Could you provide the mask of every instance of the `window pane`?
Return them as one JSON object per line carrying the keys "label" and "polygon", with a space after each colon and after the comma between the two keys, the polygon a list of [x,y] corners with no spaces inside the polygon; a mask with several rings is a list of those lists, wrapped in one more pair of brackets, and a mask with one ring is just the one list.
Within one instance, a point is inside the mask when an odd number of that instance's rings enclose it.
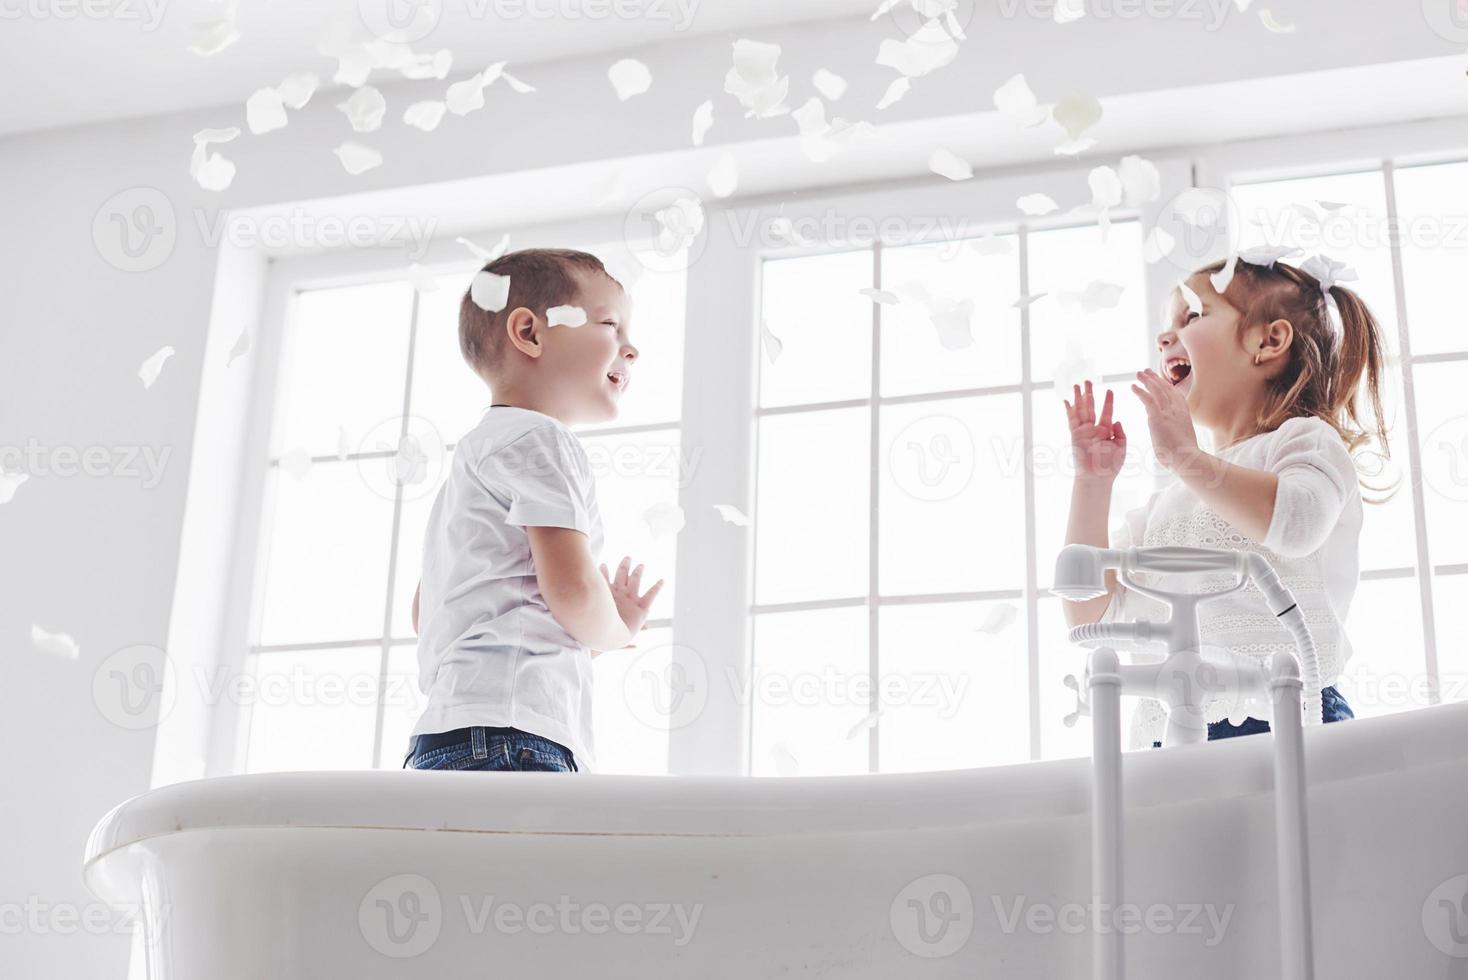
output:
{"label": "window pane", "polygon": [[[1037,582],[1046,589],[1053,580],[1055,563],[1065,539],[1075,469],[1071,453],[1069,429],[1062,397],[1051,388],[1033,394],[1035,446],[1032,458],[1035,475],[1036,498]],[[1107,524],[1108,531],[1121,523],[1128,511],[1145,505],[1160,476],[1166,476],[1152,452],[1145,411],[1124,381],[1111,386],[1116,404],[1114,416],[1122,422],[1128,444],[1126,461],[1113,487],[1111,508]],[[1104,400],[1106,385],[1094,388],[1098,405]]]}
{"label": "window pane", "polygon": [[669,769],[669,726],[686,724],[688,706],[681,699],[688,696],[683,683],[684,667],[674,667],[671,629],[646,630],[636,638],[636,649],[608,651],[594,659],[593,720],[598,772],[611,773],[665,775]]}
{"label": "window pane", "polygon": [[759,404],[765,407],[867,397],[871,388],[871,300],[857,292],[873,284],[873,259],[870,250],[764,261],[762,279],[762,322],[779,342],[780,352],[772,363],[770,343],[760,343]]}
{"label": "window pane", "polygon": [[1438,575],[1434,582],[1434,615],[1437,637],[1437,655],[1443,702],[1468,701],[1468,619],[1463,616],[1461,611],[1468,608],[1468,574]]}
{"label": "window pane", "polygon": [[380,665],[380,646],[346,649],[259,653],[253,656],[254,694],[246,701],[250,727],[245,772],[371,769]]}
{"label": "window pane", "polygon": [[[1041,757],[1046,760],[1090,756],[1093,738],[1092,719],[1087,715],[1080,716],[1070,728],[1064,724],[1064,718],[1076,709],[1076,693],[1064,684],[1064,677],[1073,674],[1078,684],[1082,683],[1091,649],[1070,643],[1060,598],[1042,594],[1039,600],[1040,713]],[[1127,745],[1133,714],[1139,699],[1124,696],[1121,701],[1120,728],[1123,748]],[[1125,652],[1121,652],[1123,663],[1136,662]]]}
{"label": "window pane", "polygon": [[277,430],[273,440],[275,454],[302,447],[312,455],[334,455],[343,441],[353,452],[383,421],[402,417],[413,287],[405,282],[385,283],[307,291],[298,295],[286,340]]}
{"label": "window pane", "polygon": [[753,520],[756,536],[755,601],[760,604],[862,595],[868,591],[869,515],[869,409],[854,408],[763,417],[758,426],[757,508]]}
{"label": "window pane", "polygon": [[[1029,760],[1027,629],[1017,602],[967,602],[882,607],[879,616],[882,715],[878,721],[880,769],[884,772],[949,769],[1011,764]],[[980,627],[993,628],[1012,616],[1014,621],[990,634]]]}
{"label": "window pane", "polygon": [[383,732],[380,769],[401,769],[409,746],[409,736],[427,705],[427,696],[418,689],[418,666],[416,646],[395,646],[389,651],[387,685],[383,693]]}
{"label": "window pane", "polygon": [[459,302],[473,274],[469,270],[438,276],[438,290],[420,295],[415,340],[410,412],[433,425],[444,441],[454,443],[477,424],[491,400],[487,384],[476,375],[461,356],[458,335]]}
{"label": "window pane", "polygon": [[1020,395],[996,395],[914,404],[887,405],[881,408],[882,462],[880,492],[879,580],[882,594],[905,594],[1021,588],[1025,580],[1025,509],[1023,475],[1024,456],[1019,419]]}
{"label": "window pane", "polygon": [[[1381,323],[1389,351],[1398,350],[1394,277],[1387,228],[1384,176],[1378,169],[1369,172],[1239,185],[1231,190],[1241,225],[1239,237],[1240,249],[1264,244],[1300,247],[1305,253],[1286,261],[1296,265],[1319,252],[1354,267],[1360,278],[1344,284],[1360,295]],[[1300,211],[1301,207],[1317,216],[1313,219]],[[1329,203],[1335,210],[1326,209],[1321,202]]]}
{"label": "window pane", "polygon": [[681,415],[686,307],[686,273],[681,270],[666,272],[644,269],[631,286],[631,317],[629,335],[632,343],[638,350],[638,357],[632,369],[632,383],[620,398],[618,417],[605,426],[628,426],[677,422]]}
{"label": "window pane", "polygon": [[625,555],[646,566],[643,578],[644,588],[661,578],[666,581],[651,611],[654,618],[670,617],[673,610],[677,533],[667,522],[677,502],[687,463],[682,456],[678,430],[659,431],[602,435],[584,434],[580,435],[590,461],[604,533],[604,548],[599,560],[605,562],[611,572]]}
{"label": "window pane", "polygon": [[[881,393],[886,396],[1013,384],[1020,382],[1019,311],[1013,307],[1019,289],[1019,253],[1014,234],[982,239],[982,250],[971,240],[889,248],[882,252],[882,288],[895,292],[903,299],[898,304],[881,307]],[[935,324],[933,309],[911,294],[910,284],[918,284],[940,312],[957,303],[972,303],[971,337],[949,336]]]}
{"label": "window pane", "polygon": [[1346,698],[1357,718],[1372,717],[1426,706],[1426,668],[1421,618],[1419,585],[1415,578],[1360,581],[1345,625],[1353,651],[1342,671],[1342,680],[1336,685]]}
{"label": "window pane", "polygon": [[869,741],[865,729],[853,731],[871,714],[867,608],[859,607],[758,615],[753,624],[754,650],[751,686],[751,775],[829,775],[868,772]]}
{"label": "window pane", "polygon": [[[1400,364],[1394,363],[1387,368],[1387,378],[1381,392],[1392,456],[1385,460],[1373,440],[1370,452],[1365,447],[1357,451],[1358,473],[1370,486],[1362,486],[1364,504],[1360,551],[1362,571],[1412,567],[1415,562],[1416,551],[1413,498],[1407,462],[1410,450],[1402,397]],[[1366,426],[1373,425],[1363,381],[1362,391],[1358,395],[1358,406],[1367,415]],[[1384,487],[1393,491],[1389,496],[1374,487]]]}
{"label": "window pane", "polygon": [[1461,392],[1468,377],[1468,364],[1416,364],[1414,373],[1421,443],[1422,471],[1430,557],[1434,565],[1468,563],[1468,479],[1468,415],[1463,412]]}
{"label": "window pane", "polygon": [[[1083,361],[1095,375],[1132,372],[1147,364],[1155,348],[1155,330],[1146,308],[1141,238],[1137,221],[1114,222],[1105,235],[1097,225],[1036,231],[1028,236],[1030,294],[1048,293],[1030,307],[1030,321],[1032,376],[1037,380],[1076,376]],[[1092,281],[1124,287],[1114,307],[1086,313],[1080,306],[1062,301],[1061,293],[1083,293]]]}
{"label": "window pane", "polygon": [[274,502],[264,569],[264,597],[259,642],[266,645],[297,644],[374,637],[382,634],[393,501],[370,487],[357,461],[341,462],[333,460],[314,464],[303,478],[273,469]]}
{"label": "window pane", "polygon": [[1468,163],[1461,163],[1401,169],[1395,175],[1407,312],[1413,354],[1468,350],[1459,295],[1463,270],[1468,267]]}

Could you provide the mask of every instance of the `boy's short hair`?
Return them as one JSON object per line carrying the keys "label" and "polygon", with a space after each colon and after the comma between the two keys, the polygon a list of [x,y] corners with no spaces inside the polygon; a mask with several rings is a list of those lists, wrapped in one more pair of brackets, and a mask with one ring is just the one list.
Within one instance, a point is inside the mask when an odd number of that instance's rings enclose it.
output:
{"label": "boy's short hair", "polygon": [[478,373],[486,377],[501,364],[506,343],[504,327],[506,319],[513,310],[524,306],[542,317],[548,308],[571,303],[579,292],[578,273],[602,274],[611,277],[600,259],[589,253],[570,249],[534,248],[510,252],[486,264],[482,270],[510,278],[508,298],[504,309],[494,313],[486,311],[473,301],[470,290],[466,289],[460,303],[459,334],[461,352],[468,363]]}

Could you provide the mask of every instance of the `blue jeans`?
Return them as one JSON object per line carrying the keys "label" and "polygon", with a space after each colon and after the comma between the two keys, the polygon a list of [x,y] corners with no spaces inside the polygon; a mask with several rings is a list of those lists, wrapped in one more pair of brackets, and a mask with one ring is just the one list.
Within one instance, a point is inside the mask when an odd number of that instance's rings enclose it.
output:
{"label": "blue jeans", "polygon": [[[1233,725],[1226,719],[1208,724],[1208,740],[1214,740],[1270,732],[1270,727],[1267,721],[1247,716],[1239,725]],[[1338,690],[1333,687],[1326,687],[1321,690],[1322,710],[1322,718],[1325,723],[1335,722],[1354,718],[1354,713]],[[1161,748],[1161,742],[1153,742],[1153,748]]]}
{"label": "blue jeans", "polygon": [[560,744],[518,729],[475,726],[444,733],[414,736],[404,768],[429,770],[528,771],[578,772],[572,752]]}

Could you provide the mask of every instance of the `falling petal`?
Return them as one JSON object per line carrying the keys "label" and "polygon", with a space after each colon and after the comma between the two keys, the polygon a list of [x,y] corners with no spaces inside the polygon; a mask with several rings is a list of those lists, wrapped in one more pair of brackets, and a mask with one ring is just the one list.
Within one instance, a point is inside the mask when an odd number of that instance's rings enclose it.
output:
{"label": "falling petal", "polygon": [[1036,193],[1020,197],[1016,202],[1019,209],[1025,214],[1031,216],[1042,216],[1058,210],[1058,204],[1048,195],[1041,193]]}
{"label": "falling petal", "polygon": [[31,641],[34,647],[40,652],[59,657],[68,660],[76,660],[79,656],[79,648],[76,642],[70,635],[60,632],[52,633],[32,623],[31,630]]}
{"label": "falling petal", "polygon": [[955,304],[950,308],[933,312],[930,319],[937,332],[940,344],[947,350],[960,350],[972,346],[974,339],[972,332],[972,317],[974,305],[972,300],[967,299]]}
{"label": "falling petal", "polygon": [[1152,228],[1143,244],[1143,258],[1146,263],[1153,264],[1170,255],[1176,245],[1176,238],[1163,228],[1159,226]]}
{"label": "falling petal", "polygon": [[381,127],[386,110],[386,101],[380,92],[372,86],[364,86],[353,93],[351,97],[337,106],[347,117],[354,131],[359,132],[372,132]]}
{"label": "falling petal", "polygon": [[150,388],[157,379],[165,363],[175,352],[173,347],[165,345],[143,362],[138,371],[138,375],[142,382],[144,389]]}
{"label": "falling petal", "polygon": [[686,521],[683,509],[675,503],[659,502],[648,508],[642,516],[651,536],[655,539],[677,534],[684,528]]}
{"label": "falling petal", "polygon": [[1122,158],[1118,167],[1118,174],[1123,191],[1122,201],[1126,207],[1135,208],[1157,200],[1161,195],[1161,179],[1159,170],[1154,163],[1140,156],[1131,155]]}
{"label": "falling petal", "polygon": [[426,132],[434,131],[442,120],[447,110],[447,103],[439,101],[430,100],[414,103],[405,110],[403,118],[404,123]]}
{"label": "falling petal", "polygon": [[537,91],[535,87],[523,81],[506,71],[502,71],[501,76],[515,93],[526,94]]}
{"label": "falling petal", "polygon": [[226,367],[230,366],[238,359],[243,356],[250,350],[251,344],[251,338],[248,329],[244,329],[240,334],[227,356]]}
{"label": "falling petal", "polygon": [[882,0],[878,7],[870,17],[870,21],[875,21],[892,10],[900,3],[904,2],[904,0]]}
{"label": "falling petal", "polygon": [[20,485],[28,481],[31,476],[27,473],[6,473],[0,469],[0,504],[5,504],[11,501]]}
{"label": "falling petal", "polygon": [[714,504],[714,508],[722,519],[728,523],[738,526],[749,526],[751,522],[748,516],[735,506],[727,504]]}
{"label": "falling petal", "polygon": [[1294,33],[1297,28],[1295,24],[1285,24],[1278,21],[1271,10],[1266,7],[1258,11],[1261,22],[1265,28],[1274,33],[1285,34]]}
{"label": "falling petal", "polygon": [[847,739],[854,739],[862,733],[875,728],[880,718],[884,713],[884,709],[879,708],[871,712],[866,716],[855,724],[848,732]]}
{"label": "falling petal", "polygon": [[258,135],[285,127],[288,123],[284,102],[278,89],[262,88],[253,93],[246,102],[247,126],[251,133]]}
{"label": "falling petal", "polygon": [[290,75],[283,79],[277,90],[284,105],[293,110],[299,110],[307,104],[319,85],[319,78],[314,73],[304,72]]}
{"label": "falling petal", "polygon": [[713,124],[713,100],[706,100],[698,106],[694,113],[692,124],[692,142],[694,146],[702,146],[706,136]]}
{"label": "falling petal", "polygon": [[496,260],[503,255],[508,249],[510,238],[509,234],[505,233],[493,249],[489,251],[466,237],[456,237],[456,242],[464,246],[483,264],[487,264]]}
{"label": "falling petal", "polygon": [[233,181],[236,171],[235,164],[217,153],[209,153],[209,144],[230,142],[239,136],[240,130],[236,126],[222,129],[206,129],[193,134],[194,148],[190,163],[190,175],[204,190],[221,191],[228,188]]}
{"label": "falling petal", "polygon": [[761,339],[766,356],[772,365],[777,361],[783,349],[783,343],[769,328],[766,322],[761,321]]}
{"label": "falling petal", "polygon": [[1086,12],[1083,0],[1056,0],[1053,13],[1054,21],[1058,24],[1068,24],[1083,18]]}
{"label": "falling petal", "polygon": [[1349,206],[1347,203],[1322,200],[1317,200],[1316,203],[1323,209],[1329,212],[1335,212],[1340,210]]}
{"label": "falling petal", "polygon": [[335,148],[333,152],[337,155],[346,171],[351,175],[358,175],[379,166],[382,162],[382,157],[379,152],[371,148],[355,142],[347,141]]}
{"label": "falling petal", "polygon": [[1088,181],[1092,196],[1092,205],[1103,210],[1121,205],[1123,197],[1123,186],[1117,171],[1108,166],[1101,166],[1090,171]]}
{"label": "falling petal", "polygon": [[848,88],[848,84],[845,79],[826,69],[822,68],[815,72],[812,81],[813,85],[823,98],[833,102],[839,100]]}
{"label": "falling petal", "polygon": [[1227,193],[1217,188],[1202,188],[1196,187],[1183,190],[1171,200],[1170,209],[1180,220],[1196,228],[1205,229],[1216,227],[1222,222],[1227,212],[1229,199]]}
{"label": "falling petal", "polygon": [[898,296],[892,292],[870,287],[857,290],[860,294],[869,298],[874,302],[884,305],[895,305],[900,301]]}
{"label": "falling petal", "polygon": [[1070,306],[1079,306],[1082,311],[1089,313],[1116,307],[1124,290],[1124,286],[1099,280],[1095,280],[1088,283],[1082,291],[1058,291],[1055,295],[1062,304]]}
{"label": "falling petal", "polygon": [[902,76],[893,81],[888,87],[876,105],[876,109],[882,110],[901,100],[911,89],[911,78]]}
{"label": "falling petal", "polygon": [[1239,258],[1238,253],[1230,254],[1224,267],[1218,272],[1210,275],[1210,282],[1214,290],[1221,296],[1225,294],[1234,277]]}
{"label": "falling petal", "polygon": [[785,104],[789,86],[788,76],[780,76],[775,65],[781,53],[780,45],[740,39],[733,43],[733,67],[726,73],[724,91],[736,97],[746,110],[747,115],[758,118],[769,118],[788,113],[789,109]]}
{"label": "falling petal", "polygon": [[578,327],[584,325],[587,321],[587,316],[584,309],[578,306],[568,304],[549,307],[546,312],[548,326],[557,326]]}
{"label": "falling petal", "polygon": [[1014,604],[1005,602],[990,607],[983,620],[977,628],[979,632],[993,635],[1002,632],[1016,621],[1018,613],[1017,608]]}
{"label": "falling petal", "polygon": [[191,52],[202,57],[210,57],[224,50],[236,42],[240,36],[232,17],[194,25],[192,43],[188,46]]}
{"label": "falling petal", "polygon": [[440,288],[438,280],[427,270],[416,262],[409,266],[409,277],[416,291],[420,294],[435,292]]}
{"label": "falling petal", "polygon": [[904,76],[915,77],[926,75],[952,62],[958,53],[958,43],[936,18],[927,22],[910,36],[901,41],[890,38],[885,39],[880,43],[876,64],[893,68]]}
{"label": "falling petal", "polygon": [[971,165],[948,149],[940,147],[934,150],[930,156],[929,163],[929,169],[933,172],[954,181],[966,180],[973,177],[973,171]]}
{"label": "falling petal", "polygon": [[435,79],[441,80],[447,76],[452,68],[453,60],[452,52],[446,49],[442,49],[432,54],[416,54],[406,63],[399,66],[400,73],[403,77],[414,80]]}
{"label": "falling petal", "polygon": [[608,69],[608,76],[620,101],[625,101],[648,90],[651,84],[651,73],[643,62],[630,58],[617,61]]}
{"label": "falling petal", "polygon": [[1196,292],[1189,287],[1185,281],[1179,280],[1177,288],[1184,301],[1189,312],[1197,314],[1201,314],[1202,310],[1202,303]]}
{"label": "falling petal", "polygon": [[[470,295],[473,302],[486,312],[497,313],[504,309],[507,304],[512,277],[487,271],[479,271],[471,280]],[[584,311],[582,312],[582,323],[585,319]]]}
{"label": "falling petal", "polygon": [[1048,114],[1046,110],[1038,105],[1037,99],[1029,87],[1023,74],[1015,74],[994,92],[994,104],[999,111],[1023,127],[1027,128],[1042,124],[1046,119]]}
{"label": "falling petal", "polygon": [[658,226],[656,246],[660,254],[669,255],[692,244],[704,228],[705,218],[701,202],[695,198],[679,197],[665,207],[655,211],[653,216]]}
{"label": "falling petal", "polygon": [[305,479],[313,465],[313,461],[309,452],[303,448],[297,447],[283,453],[279,460],[280,468],[297,480]]}
{"label": "falling petal", "polygon": [[716,198],[726,198],[733,194],[737,187],[738,181],[738,165],[732,153],[725,152],[720,157],[715,165],[707,175],[706,180],[711,191]]}
{"label": "falling petal", "polygon": [[1012,308],[1019,309],[1023,309],[1028,307],[1038,300],[1048,295],[1048,292],[1039,292],[1022,296],[1012,304]]}
{"label": "falling petal", "polygon": [[1097,124],[1103,116],[1103,108],[1097,99],[1087,95],[1080,95],[1066,99],[1054,106],[1051,113],[1052,117],[1066,132],[1072,142],[1080,141],[1085,131]]}
{"label": "falling petal", "polygon": [[470,112],[482,108],[485,104],[483,92],[484,84],[482,73],[450,85],[444,98],[447,110],[461,116],[466,115]]}

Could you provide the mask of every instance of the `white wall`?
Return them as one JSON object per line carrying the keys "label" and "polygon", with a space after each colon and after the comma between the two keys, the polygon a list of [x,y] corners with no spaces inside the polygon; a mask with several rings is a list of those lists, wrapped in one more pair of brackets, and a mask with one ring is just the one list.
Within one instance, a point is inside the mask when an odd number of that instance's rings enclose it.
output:
{"label": "white wall", "polygon": [[[1249,124],[1261,131],[1311,123],[1451,112],[1454,93],[1383,93],[1374,101],[1332,102],[1321,87],[1280,86],[1278,104],[1226,105],[1169,97],[1180,128],[1149,126],[1145,92],[1454,55],[1453,45],[1383,9],[1311,0],[1292,39],[1267,33],[1252,18],[1235,18],[1217,33],[1180,21],[1087,21],[1061,29],[1041,20],[976,23],[957,63],[916,84],[912,95],[882,115],[902,138],[872,156],[821,168],[802,162],[791,146],[755,142],[793,133],[791,120],[745,121],[722,89],[730,38],[699,39],[640,52],[656,80],[648,95],[618,105],[603,74],[611,56],[517,68],[541,90],[532,97],[491,89],[488,108],[427,137],[396,122],[403,104],[441,86],[383,86],[392,107],[385,131],[361,139],[383,150],[385,166],[359,178],[346,177],[329,148],[352,136],[329,96],[316,99],[286,130],[219,148],[240,167],[234,186],[222,195],[201,191],[186,174],[191,134],[199,128],[243,123],[241,107],[0,139],[0,447],[39,446],[58,467],[60,452],[107,445],[119,466],[131,446],[170,454],[156,487],[134,476],[33,476],[0,511],[0,747],[7,805],[0,812],[0,904],[40,904],[40,923],[0,920],[0,967],[7,976],[120,977],[127,957],[125,937],[89,934],[63,917],[93,904],[78,875],[85,834],[110,806],[149,787],[155,730],[122,728],[93,697],[93,675],[114,650],[168,642],[187,481],[219,255],[200,238],[194,216],[234,209],[639,156],[642,181],[678,177],[693,108],[706,97],[717,103],[711,144],[747,144],[750,192],[923,173],[929,148],[921,134],[944,131],[981,161],[1048,157],[1044,142],[982,146],[975,135],[994,125],[989,93],[1010,74],[1023,70],[1043,98],[1085,91],[1118,98],[1116,138],[1097,151],[1110,158],[1128,142],[1168,146]],[[892,73],[870,63],[890,24],[858,21],[764,32],[759,39],[784,42],[794,105],[805,101],[813,69],[826,66],[854,83],[837,114],[866,119]],[[156,187],[169,201],[178,221],[178,241],[166,261],[147,272],[128,273],[109,265],[93,242],[93,220],[109,197],[132,187]],[[582,208],[586,203],[569,190],[555,199],[477,198],[465,203],[482,227],[485,214]],[[75,636],[81,656],[68,661],[32,649],[31,624]],[[135,372],[143,359],[167,343],[178,349],[151,390],[144,391]]]}

